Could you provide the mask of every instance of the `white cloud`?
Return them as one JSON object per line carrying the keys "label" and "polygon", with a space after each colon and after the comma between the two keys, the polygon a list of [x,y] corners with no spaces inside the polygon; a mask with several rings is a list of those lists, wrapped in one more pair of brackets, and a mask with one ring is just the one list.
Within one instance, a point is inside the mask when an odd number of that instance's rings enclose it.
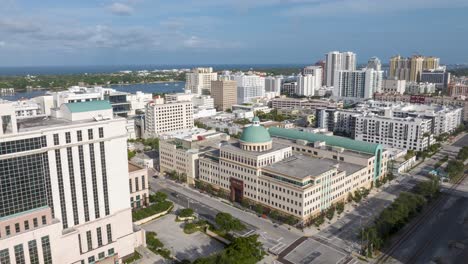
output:
{"label": "white cloud", "polygon": [[6,46],[6,42],[4,41],[0,41],[0,47],[2,47]]}
{"label": "white cloud", "polygon": [[132,6],[122,3],[117,2],[112,4],[108,7],[111,12],[116,15],[123,16],[128,16],[133,14],[134,10]]}
{"label": "white cloud", "polygon": [[0,32],[17,33],[27,33],[39,31],[39,26],[31,21],[25,20],[20,19],[22,18],[17,18],[13,19],[3,18],[4,19],[0,19]]}
{"label": "white cloud", "polygon": [[359,0],[330,0],[321,2],[317,1],[316,3],[292,6],[284,11],[283,14],[290,16],[311,16],[309,15],[319,16],[355,14],[370,14],[396,12],[402,12],[410,10],[429,9],[468,7],[468,1],[464,0],[447,0],[443,1],[437,0]]}

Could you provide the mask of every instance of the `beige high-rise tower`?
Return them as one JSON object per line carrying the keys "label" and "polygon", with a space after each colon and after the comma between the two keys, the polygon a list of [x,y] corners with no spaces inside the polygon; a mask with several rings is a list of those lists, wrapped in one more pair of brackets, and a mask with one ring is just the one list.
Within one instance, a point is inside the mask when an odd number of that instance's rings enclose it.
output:
{"label": "beige high-rise tower", "polygon": [[224,80],[211,81],[211,95],[214,100],[214,104],[217,110],[222,111],[227,109],[231,109],[232,105],[237,104],[237,82],[233,80],[228,80],[222,79]]}
{"label": "beige high-rise tower", "polygon": [[426,59],[422,56],[416,55],[410,58],[410,81],[415,82],[419,82],[421,77],[421,75],[423,68],[424,59]]}
{"label": "beige high-rise tower", "polygon": [[436,57],[426,57],[419,55],[415,55],[410,58],[405,58],[399,55],[390,58],[389,79],[404,80],[414,82],[419,82],[421,79],[421,74],[423,70],[433,70],[439,68],[439,63],[440,59]]}

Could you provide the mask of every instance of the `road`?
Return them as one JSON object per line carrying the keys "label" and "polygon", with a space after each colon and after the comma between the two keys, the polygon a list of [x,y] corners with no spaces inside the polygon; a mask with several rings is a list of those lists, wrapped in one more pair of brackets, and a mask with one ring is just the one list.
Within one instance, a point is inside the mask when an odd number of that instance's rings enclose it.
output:
{"label": "road", "polygon": [[[242,210],[225,203],[221,199],[209,196],[209,195],[200,193],[197,191],[177,184],[169,180],[153,178],[150,182],[152,190],[160,190],[169,194],[169,199],[178,204],[184,207],[190,206],[197,214],[206,219],[213,222],[215,215],[219,212],[226,212],[246,223],[248,227],[248,231],[243,235],[258,234],[259,239],[263,244],[265,249],[273,253],[278,254],[290,244],[301,237],[302,233],[295,229],[288,230],[285,226],[279,226],[267,219],[264,219],[256,215]],[[171,193],[178,193],[176,196]]]}
{"label": "road", "polygon": [[[444,145],[440,153],[428,158],[411,171],[411,174],[399,175],[396,180],[381,187],[379,192],[373,194],[362,202],[353,210],[347,213],[338,221],[330,225],[319,232],[309,237],[304,237],[304,233],[296,229],[289,229],[282,225],[278,226],[269,220],[261,218],[254,214],[234,207],[221,199],[207,195],[165,179],[151,179],[150,183],[153,190],[160,190],[169,194],[169,199],[182,206],[192,208],[201,217],[213,222],[215,215],[219,212],[227,212],[247,224],[248,229],[244,235],[258,234],[266,250],[277,255],[281,253],[280,257],[282,263],[354,263],[350,256],[351,251],[359,252],[360,243],[358,235],[362,227],[369,223],[403,191],[408,191],[419,181],[425,179],[437,161],[447,155],[451,158],[455,157],[459,147],[451,145]],[[271,263],[272,259],[269,255],[269,262],[263,263]]]}

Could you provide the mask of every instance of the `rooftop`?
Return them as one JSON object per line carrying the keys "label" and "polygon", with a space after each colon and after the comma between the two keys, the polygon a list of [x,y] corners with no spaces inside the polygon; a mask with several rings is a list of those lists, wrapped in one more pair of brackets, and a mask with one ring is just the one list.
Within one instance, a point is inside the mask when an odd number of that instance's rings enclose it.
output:
{"label": "rooftop", "polygon": [[73,113],[86,112],[104,110],[108,110],[112,109],[112,108],[109,102],[105,100],[97,100],[95,101],[78,102],[74,103],[66,103],[65,105],[69,110],[69,111]]}
{"label": "rooftop", "polygon": [[329,159],[313,158],[308,156],[302,155],[293,155],[293,156],[278,162],[265,167],[262,169],[289,176],[294,178],[305,179],[303,178],[318,176],[324,173],[333,169],[337,166],[338,162]]}
{"label": "rooftop", "polygon": [[239,142],[234,142],[236,143],[225,143],[219,148],[222,150],[224,149],[229,150],[233,150],[239,152],[245,153],[246,156],[257,156],[255,157],[261,156],[265,154],[271,153],[279,150],[288,147],[287,145],[280,144],[273,142],[272,147],[271,149],[264,151],[260,152],[256,151],[249,151],[241,149],[240,146]]}
{"label": "rooftop", "polygon": [[381,145],[373,143],[358,141],[342,137],[336,136],[330,136],[300,131],[292,129],[288,129],[275,127],[272,127],[268,130],[271,136],[275,137],[291,139],[300,139],[305,140],[312,143],[318,141],[325,142],[326,145],[340,147],[347,149],[370,154],[375,155],[378,149],[382,149]]}
{"label": "rooftop", "polygon": [[133,172],[141,170],[145,169],[144,168],[135,164],[129,162],[128,165],[128,170],[129,172]]}

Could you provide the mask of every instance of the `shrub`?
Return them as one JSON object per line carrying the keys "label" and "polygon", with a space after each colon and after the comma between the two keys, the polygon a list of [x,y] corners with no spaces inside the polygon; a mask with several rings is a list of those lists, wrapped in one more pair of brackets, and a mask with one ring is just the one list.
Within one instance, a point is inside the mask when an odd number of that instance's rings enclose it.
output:
{"label": "shrub", "polygon": [[192,216],[194,212],[193,209],[189,208],[184,208],[179,211],[178,216],[183,218],[190,217]]}
{"label": "shrub", "polygon": [[215,221],[221,230],[228,232],[233,230],[238,231],[242,230],[246,228],[244,224],[243,224],[237,219],[233,217],[228,213],[221,212],[216,215]]}
{"label": "shrub", "polygon": [[140,209],[133,212],[132,215],[133,221],[137,221],[151,216],[165,211],[172,207],[172,202],[168,201],[162,201],[157,203],[156,203],[145,208]]}

